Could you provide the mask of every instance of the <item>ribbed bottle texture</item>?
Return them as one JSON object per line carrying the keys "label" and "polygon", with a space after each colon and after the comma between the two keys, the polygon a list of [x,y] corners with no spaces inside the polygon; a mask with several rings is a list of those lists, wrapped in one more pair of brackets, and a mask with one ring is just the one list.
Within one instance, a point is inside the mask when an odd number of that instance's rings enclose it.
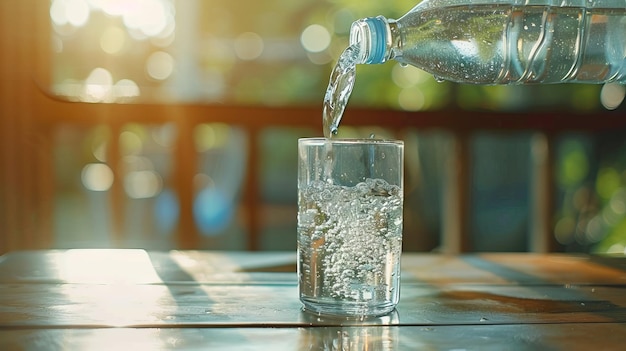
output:
{"label": "ribbed bottle texture", "polygon": [[359,56],[358,63],[373,64],[393,60],[418,67],[434,75],[437,79],[472,84],[542,84],[576,82],[587,83],[626,82],[626,0],[425,0],[396,21],[380,16],[358,20],[351,27],[351,45],[358,48]]}

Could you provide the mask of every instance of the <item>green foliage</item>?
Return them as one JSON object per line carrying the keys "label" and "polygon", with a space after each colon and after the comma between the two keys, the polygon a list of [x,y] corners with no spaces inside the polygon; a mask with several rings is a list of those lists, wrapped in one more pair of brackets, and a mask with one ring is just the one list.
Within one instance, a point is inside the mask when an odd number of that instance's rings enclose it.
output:
{"label": "green foliage", "polygon": [[561,186],[570,187],[576,187],[587,177],[589,168],[587,156],[585,153],[584,147],[579,143],[574,141],[570,141],[563,146],[565,150],[559,169],[559,182]]}
{"label": "green foliage", "polygon": [[619,174],[617,170],[611,167],[607,167],[599,170],[596,182],[596,192],[605,202],[609,200],[617,190],[621,188],[622,184]]}
{"label": "green foliage", "polygon": [[609,253],[626,254],[626,217],[622,217],[618,224],[609,229],[606,237],[594,248],[594,252],[599,253]]}
{"label": "green foliage", "polygon": [[407,12],[419,3],[421,0],[406,0],[384,1],[375,1],[367,0],[369,1],[357,0],[328,0],[328,2],[333,3],[335,9],[345,9],[355,14],[356,18],[377,16],[382,15],[389,18],[397,18]]}

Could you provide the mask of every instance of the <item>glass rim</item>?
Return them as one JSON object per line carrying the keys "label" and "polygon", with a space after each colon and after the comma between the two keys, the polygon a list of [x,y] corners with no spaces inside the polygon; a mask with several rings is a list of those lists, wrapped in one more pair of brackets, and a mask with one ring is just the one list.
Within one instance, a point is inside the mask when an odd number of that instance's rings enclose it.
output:
{"label": "glass rim", "polygon": [[335,145],[333,144],[350,145],[365,145],[369,144],[376,145],[387,145],[404,146],[404,141],[399,139],[387,139],[365,138],[336,138],[314,137],[307,137],[303,138],[298,138],[298,144],[300,145],[321,146],[329,143]]}

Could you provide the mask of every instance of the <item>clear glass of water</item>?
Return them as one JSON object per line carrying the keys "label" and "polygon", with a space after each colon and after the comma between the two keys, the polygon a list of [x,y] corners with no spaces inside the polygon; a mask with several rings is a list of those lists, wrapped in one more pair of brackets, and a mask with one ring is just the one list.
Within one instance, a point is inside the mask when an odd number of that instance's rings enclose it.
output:
{"label": "clear glass of water", "polygon": [[299,140],[298,197],[298,262],[299,294],[305,310],[321,315],[350,316],[359,317],[384,315],[394,310],[399,300],[400,280],[400,260],[402,248],[404,144],[400,140],[304,138]]}

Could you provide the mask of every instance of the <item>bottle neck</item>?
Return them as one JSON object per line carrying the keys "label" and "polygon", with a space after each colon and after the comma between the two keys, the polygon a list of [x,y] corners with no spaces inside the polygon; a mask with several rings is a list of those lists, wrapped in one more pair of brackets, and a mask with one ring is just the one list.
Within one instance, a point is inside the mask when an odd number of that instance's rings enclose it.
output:
{"label": "bottle neck", "polygon": [[390,24],[395,23],[382,16],[370,17],[358,20],[353,23],[351,27],[350,38],[350,45],[359,47],[359,57],[356,63],[365,64],[378,64],[383,63],[390,59],[391,55],[391,33]]}

